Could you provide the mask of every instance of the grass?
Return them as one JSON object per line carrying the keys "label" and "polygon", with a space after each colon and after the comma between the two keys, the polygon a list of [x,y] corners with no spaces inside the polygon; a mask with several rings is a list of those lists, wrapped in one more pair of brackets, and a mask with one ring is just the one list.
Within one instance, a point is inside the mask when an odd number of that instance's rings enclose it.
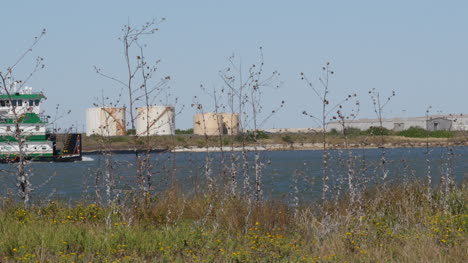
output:
{"label": "grass", "polygon": [[454,132],[441,130],[439,131],[428,131],[424,129],[417,127],[412,127],[408,129],[397,133],[400,136],[416,138],[424,138],[428,137],[437,138],[450,138],[454,136]]}
{"label": "grass", "polygon": [[360,204],[350,204],[348,200],[316,206],[307,203],[297,209],[280,202],[268,201],[252,204],[244,200],[215,193],[211,196],[185,196],[175,190],[156,196],[148,197],[140,202],[110,207],[101,207],[94,204],[78,204],[70,207],[56,201],[27,209],[5,200],[0,212],[0,262],[7,262],[461,262],[468,257],[468,207],[468,186],[464,184],[445,193],[433,188],[430,195],[424,185],[414,183],[404,186],[398,185],[366,191]]}

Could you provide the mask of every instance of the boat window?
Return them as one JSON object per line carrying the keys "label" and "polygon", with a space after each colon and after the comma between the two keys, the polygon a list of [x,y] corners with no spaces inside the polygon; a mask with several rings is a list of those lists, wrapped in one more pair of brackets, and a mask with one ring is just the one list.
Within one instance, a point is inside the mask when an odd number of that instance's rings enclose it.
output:
{"label": "boat window", "polygon": [[5,107],[5,101],[4,100],[0,100],[0,105],[1,107]]}
{"label": "boat window", "polygon": [[34,101],[35,105],[35,106],[39,106],[39,101],[41,100],[36,100]]}
{"label": "boat window", "polygon": [[29,100],[29,106],[34,106],[34,101],[33,100]]}
{"label": "boat window", "polygon": [[35,130],[38,131],[40,130],[40,126],[35,126]]}
{"label": "boat window", "polygon": [[42,150],[46,150],[48,149],[44,146],[43,145]]}
{"label": "boat window", "polygon": [[6,126],[6,131],[11,131],[11,127],[10,126]]}
{"label": "boat window", "polygon": [[12,100],[12,104],[13,106],[17,106],[17,100]]}
{"label": "boat window", "polygon": [[22,100],[18,100],[18,106],[22,106]]}

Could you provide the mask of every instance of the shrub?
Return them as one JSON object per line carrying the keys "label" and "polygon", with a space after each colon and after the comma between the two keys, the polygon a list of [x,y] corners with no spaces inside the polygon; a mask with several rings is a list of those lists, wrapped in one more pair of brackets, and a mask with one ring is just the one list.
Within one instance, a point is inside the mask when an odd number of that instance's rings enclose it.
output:
{"label": "shrub", "polygon": [[128,142],[128,137],[124,136],[114,136],[116,137],[112,137],[111,136],[110,141],[114,143],[117,142]]}
{"label": "shrub", "polygon": [[289,144],[292,144],[294,142],[291,136],[287,135],[286,136],[282,136],[281,138],[283,142],[285,142]]}
{"label": "shrub", "polygon": [[334,136],[339,135],[339,131],[338,133],[337,129],[334,128],[332,129],[327,133],[330,135]]}
{"label": "shrub", "polygon": [[126,133],[128,135],[135,135],[136,134],[136,130],[134,129],[128,129]]}
{"label": "shrub", "polygon": [[269,136],[266,132],[262,131],[257,131],[256,136],[257,139],[268,139],[269,137]]}
{"label": "shrub", "polygon": [[269,135],[263,131],[260,131],[260,130],[256,132],[256,136],[255,133],[253,131],[249,131],[243,134],[240,134],[235,137],[235,140],[239,142],[246,141],[250,142],[254,142],[260,139],[268,139],[269,137]]}
{"label": "shrub", "polygon": [[362,131],[358,128],[349,127],[344,130],[344,134],[348,136],[358,136],[362,134]]}
{"label": "shrub", "polygon": [[383,127],[375,127],[373,126],[371,127],[365,131],[365,134],[374,135],[390,135],[391,133],[391,131]]}
{"label": "shrub", "polygon": [[407,137],[416,138],[424,138],[428,137],[441,138],[446,138],[451,137],[453,136],[453,132],[449,131],[428,131],[420,127],[411,127],[408,129],[400,132],[396,135]]}
{"label": "shrub", "polygon": [[439,138],[448,138],[453,137],[454,133],[451,131],[445,131],[442,130],[438,131],[431,131],[429,135],[430,137]]}
{"label": "shrub", "polygon": [[418,127],[411,127],[407,129],[399,132],[398,133],[397,135],[407,137],[419,138],[423,138],[428,136],[428,131],[425,130],[425,129]]}
{"label": "shrub", "polygon": [[193,130],[191,127],[190,129],[184,130],[177,129],[175,130],[175,134],[193,134]]}

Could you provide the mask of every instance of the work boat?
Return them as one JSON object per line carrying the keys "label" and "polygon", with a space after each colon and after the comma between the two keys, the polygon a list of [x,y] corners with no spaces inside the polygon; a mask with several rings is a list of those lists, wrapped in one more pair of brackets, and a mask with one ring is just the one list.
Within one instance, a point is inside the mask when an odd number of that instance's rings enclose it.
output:
{"label": "work boat", "polygon": [[46,98],[42,92],[32,92],[32,88],[26,87],[20,91],[4,94],[6,93],[0,93],[0,162],[18,162],[22,153],[24,159],[35,161],[70,161],[81,160],[81,134],[56,134],[48,132],[47,128],[48,124],[48,117],[43,115],[40,108],[42,103]]}

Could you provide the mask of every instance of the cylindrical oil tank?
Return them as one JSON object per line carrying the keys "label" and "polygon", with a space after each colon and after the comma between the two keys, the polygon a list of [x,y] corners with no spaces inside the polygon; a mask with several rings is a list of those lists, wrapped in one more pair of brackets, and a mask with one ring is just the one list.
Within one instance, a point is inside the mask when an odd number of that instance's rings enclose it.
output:
{"label": "cylindrical oil tank", "polygon": [[145,107],[137,108],[136,131],[137,135],[141,136],[160,135],[175,135],[175,110],[173,106],[151,106],[149,107]]}
{"label": "cylindrical oil tank", "polygon": [[222,116],[216,113],[205,113],[203,114],[195,114],[193,117],[194,124],[193,125],[193,133],[197,135],[210,135],[208,136],[218,135],[222,134]]}
{"label": "cylindrical oil tank", "polygon": [[112,136],[119,136],[126,135],[126,127],[125,116],[126,108],[106,107],[97,107],[95,108],[88,108],[86,114],[86,132],[87,136],[93,135]]}
{"label": "cylindrical oil tank", "polygon": [[232,135],[237,135],[239,132],[239,114],[233,113],[222,113],[221,116],[222,116],[223,134]]}

